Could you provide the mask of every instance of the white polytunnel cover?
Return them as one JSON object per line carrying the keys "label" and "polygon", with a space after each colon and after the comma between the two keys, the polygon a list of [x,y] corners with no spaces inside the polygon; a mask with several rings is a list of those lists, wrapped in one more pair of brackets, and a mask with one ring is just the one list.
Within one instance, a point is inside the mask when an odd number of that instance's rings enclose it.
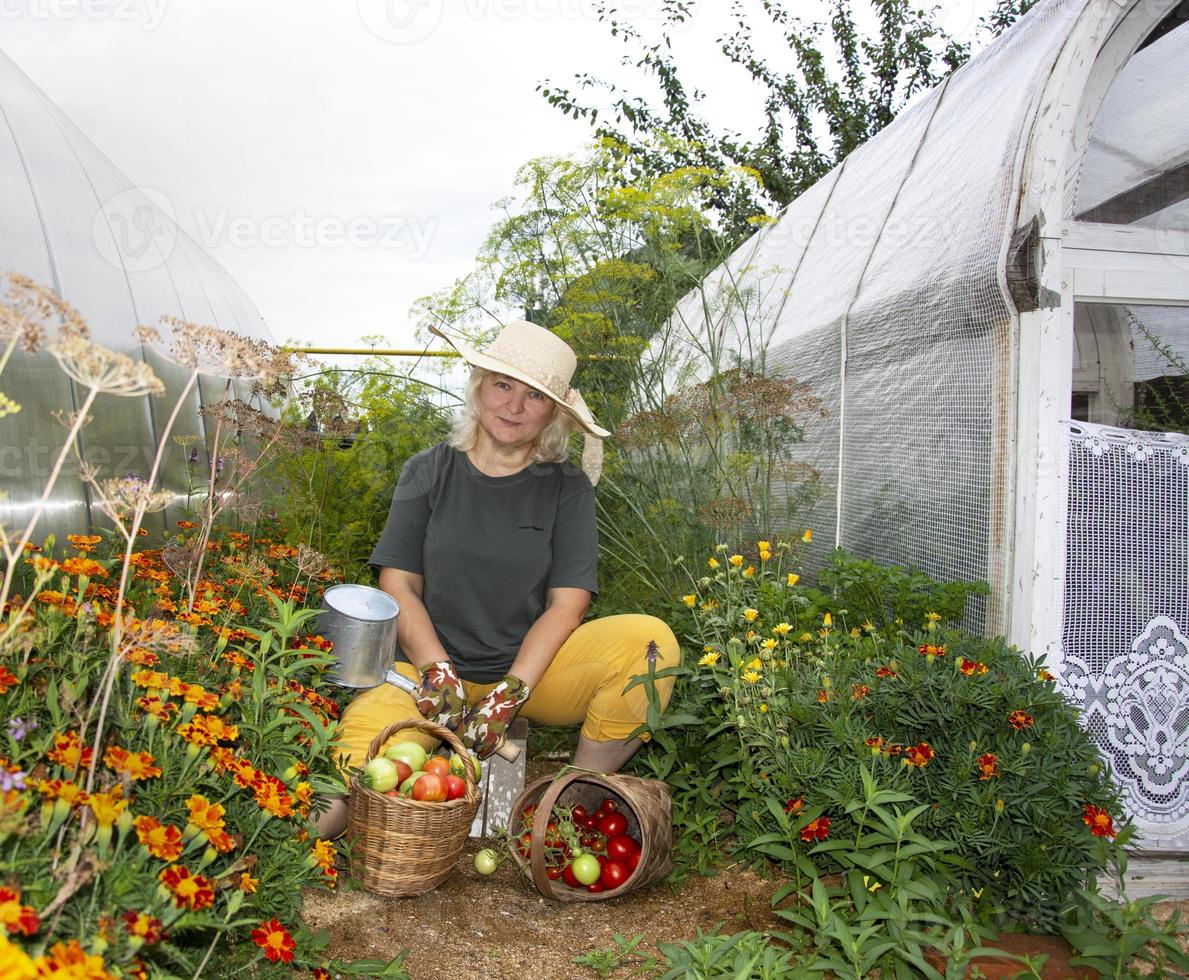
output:
{"label": "white polytunnel cover", "polygon": [[[137,324],[155,325],[166,314],[269,341],[272,337],[251,300],[225,270],[175,223],[166,195],[135,186],[48,98],[11,60],[0,52],[0,273],[22,274],[55,291],[80,311],[98,343],[148,362],[168,388],[160,399],[103,396],[81,438],[83,454],[106,475],[148,474],[162,413],[171,410],[186,378],[184,370],[132,339]],[[23,526],[48,477],[63,434],[51,413],[79,404],[79,393],[47,353],[14,355],[3,375],[3,389],[23,410],[4,419],[4,440],[0,447],[0,478],[8,497],[0,502],[0,518],[6,527]],[[86,488],[67,466],[37,527],[36,540],[48,533],[80,532],[103,516],[90,513]],[[201,392],[192,389],[173,434],[202,437]],[[172,451],[165,459],[163,484],[183,497],[188,486],[184,454]],[[148,527],[159,530],[180,514],[173,509],[150,517]],[[201,386],[204,392],[223,392],[221,383]],[[237,379],[234,392],[245,397],[249,389]]]}

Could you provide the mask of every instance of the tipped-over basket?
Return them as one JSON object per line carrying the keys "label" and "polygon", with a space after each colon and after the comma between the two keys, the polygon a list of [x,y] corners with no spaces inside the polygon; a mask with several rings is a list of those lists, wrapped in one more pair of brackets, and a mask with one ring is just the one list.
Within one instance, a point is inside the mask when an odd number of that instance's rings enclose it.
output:
{"label": "tipped-over basket", "polygon": [[414,719],[391,723],[371,740],[364,764],[375,758],[389,739],[402,731],[419,732],[447,742],[464,761],[465,795],[455,800],[433,802],[388,796],[364,787],[357,775],[350,778],[346,839],[350,845],[350,874],[365,890],[389,897],[415,896],[434,889],[452,873],[462,852],[480,799],[472,757],[454,732],[426,720]]}
{"label": "tipped-over basket", "polygon": [[[509,832],[514,839],[524,832],[523,815],[526,807],[535,804],[537,814],[549,815],[557,804],[569,809],[580,803],[592,813],[602,798],[612,798],[628,823],[628,833],[641,842],[640,862],[624,885],[616,889],[594,893],[569,886],[562,881],[548,878],[545,861],[545,834],[534,832],[529,856],[525,858],[513,848],[513,857],[521,868],[529,872],[538,890],[544,897],[565,902],[596,902],[615,897],[654,883],[666,877],[671,869],[673,837],[671,791],[664,781],[620,774],[604,774],[582,769],[566,768],[554,777],[545,777],[525,787],[512,805]],[[542,822],[551,819],[543,815]]]}

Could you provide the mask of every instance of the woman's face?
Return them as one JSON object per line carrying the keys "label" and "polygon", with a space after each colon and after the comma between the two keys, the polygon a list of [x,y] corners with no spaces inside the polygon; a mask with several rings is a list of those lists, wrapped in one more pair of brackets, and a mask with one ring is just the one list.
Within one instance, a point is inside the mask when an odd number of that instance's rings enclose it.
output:
{"label": "woman's face", "polygon": [[502,374],[488,374],[481,380],[478,391],[479,421],[480,430],[498,446],[512,448],[531,446],[552,418],[556,406],[554,402],[538,390]]}

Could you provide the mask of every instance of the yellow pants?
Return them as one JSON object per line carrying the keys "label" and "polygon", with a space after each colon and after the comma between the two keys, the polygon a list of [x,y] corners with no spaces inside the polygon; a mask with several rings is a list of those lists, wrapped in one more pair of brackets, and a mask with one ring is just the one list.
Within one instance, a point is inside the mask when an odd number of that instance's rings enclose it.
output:
{"label": "yellow pants", "polygon": [[[655,641],[658,651],[656,671],[680,663],[680,647],[669,626],[655,617],[633,614],[605,617],[584,623],[568,638],[536,686],[519,715],[548,726],[568,726],[583,722],[582,734],[597,742],[624,739],[646,719],[647,698],[643,684],[623,693],[631,677],[648,672],[647,652],[649,641]],[[381,729],[395,721],[421,718],[412,695],[386,683],[360,693],[344,710],[336,739],[341,765],[352,767],[362,766],[371,741]],[[463,681],[468,705],[476,703],[498,683],[480,684]],[[656,682],[663,704],[667,704],[675,681],[670,676]],[[391,741],[412,739],[431,749],[436,743],[426,735],[402,733]],[[399,673],[419,682],[419,672],[413,665],[401,662],[393,665]]]}

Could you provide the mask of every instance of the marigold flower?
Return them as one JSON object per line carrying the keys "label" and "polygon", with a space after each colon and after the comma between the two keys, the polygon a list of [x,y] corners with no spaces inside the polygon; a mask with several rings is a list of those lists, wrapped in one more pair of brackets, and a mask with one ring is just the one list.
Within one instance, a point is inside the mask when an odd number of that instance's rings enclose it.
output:
{"label": "marigold flower", "polygon": [[223,830],[224,826],[225,807],[219,803],[211,803],[206,797],[199,794],[195,794],[190,796],[186,803],[189,812],[188,821],[200,830],[206,832]]}
{"label": "marigold flower", "polygon": [[771,551],[767,549],[760,549],[758,556],[760,561],[763,562],[770,560],[771,556]]}
{"label": "marigold flower", "polygon": [[41,780],[38,785],[38,791],[50,799],[63,801],[70,806],[86,804],[88,796],[79,785],[72,782],[59,779]]}
{"label": "marigold flower", "polygon": [[1107,809],[1098,807],[1087,803],[1084,807],[1083,821],[1094,836],[1111,839],[1115,837],[1117,832],[1113,825],[1113,818]]}
{"label": "marigold flower", "polygon": [[318,967],[311,972],[312,980],[331,980],[331,974],[326,968]]}
{"label": "marigold flower", "polygon": [[248,760],[237,757],[233,761],[230,768],[235,783],[241,788],[254,788],[259,782],[262,775]]}
{"label": "marigold flower", "polygon": [[48,759],[67,769],[74,769],[80,765],[85,768],[90,766],[93,756],[93,748],[82,746],[79,734],[75,731],[55,735],[53,748],[47,754]]}
{"label": "marigold flower", "polygon": [[935,756],[935,750],[926,742],[922,742],[914,746],[905,747],[903,751],[905,765],[917,768],[924,768]]}
{"label": "marigold flower", "polygon": [[870,694],[870,686],[863,684],[854,684],[852,687],[852,695],[855,700],[860,700],[866,697]]}
{"label": "marigold flower", "polygon": [[212,906],[214,901],[213,881],[201,875],[192,875],[185,866],[172,865],[159,873],[159,880],[171,892],[176,907],[196,911]]}
{"label": "marigold flower", "polygon": [[771,551],[771,543],[765,540],[757,541],[757,549],[761,551]]}
{"label": "marigold flower", "polygon": [[829,691],[825,689],[820,689],[817,696],[818,703],[823,704],[827,703],[830,699],[831,695]]}
{"label": "marigold flower", "polygon": [[130,679],[138,686],[148,689],[164,689],[170,687],[171,678],[163,672],[148,670],[141,670],[131,674]]}
{"label": "marigold flower", "polygon": [[925,644],[918,647],[919,654],[929,657],[945,656],[947,652],[946,647],[942,645]]}
{"label": "marigold flower", "polygon": [[1022,710],[1015,710],[1009,716],[1008,721],[1010,725],[1018,731],[1031,727],[1034,723],[1034,718],[1028,713]]}
{"label": "marigold flower", "polygon": [[139,912],[132,910],[127,910],[121,916],[128,934],[146,944],[154,944],[160,941],[164,934],[161,920],[144,912]]}
{"label": "marigold flower", "polygon": [[935,624],[941,620],[941,615],[935,612],[928,612],[926,615],[926,623],[931,623]]}
{"label": "marigold flower", "polygon": [[812,530],[807,528],[803,534],[801,539],[803,543],[810,543],[812,539]]}
{"label": "marigold flower", "polygon": [[199,525],[195,522],[188,520],[180,520],[176,522],[178,527],[184,530],[196,529]]}
{"label": "marigold flower", "polygon": [[256,893],[259,883],[259,879],[253,877],[246,871],[241,873],[238,885],[238,888],[242,891],[252,894]]}
{"label": "marigold flower", "polygon": [[237,839],[221,829],[213,829],[206,832],[209,845],[215,849],[218,853],[225,853],[235,848],[238,844]]}
{"label": "marigold flower", "polygon": [[163,824],[154,817],[146,815],[135,817],[133,822],[140,844],[155,858],[165,861],[174,861],[182,854],[183,836],[179,828],[171,824]]}
{"label": "marigold flower", "polygon": [[332,867],[336,856],[337,852],[334,846],[329,840],[323,839],[317,839],[311,850],[311,856],[312,863],[325,869]]}
{"label": "marigold flower", "polygon": [[750,623],[755,621],[759,614],[758,610],[748,607],[743,610],[742,615],[745,621]]}
{"label": "marigold flower", "polygon": [[992,753],[986,753],[977,760],[977,766],[980,774],[979,781],[986,781],[992,778],[1000,776],[998,765],[998,759],[996,755]]}
{"label": "marigold flower", "polygon": [[784,806],[784,812],[794,815],[799,814],[803,808],[804,802],[803,797],[788,799]]}
{"label": "marigold flower", "polygon": [[292,799],[284,783],[274,777],[262,774],[262,777],[254,792],[255,800],[259,807],[274,816],[284,818],[293,815]]}
{"label": "marigold flower", "polygon": [[0,695],[6,694],[9,689],[19,684],[21,681],[4,666],[0,664]]}
{"label": "marigold flower", "polygon": [[143,780],[160,776],[162,771],[155,763],[154,757],[149,753],[144,751],[132,753],[118,746],[111,746],[104,755],[104,763],[116,772],[122,775],[127,775],[131,781]]}
{"label": "marigold flower", "polygon": [[823,841],[828,838],[831,821],[829,817],[824,815],[815,819],[801,829],[800,836],[803,842]]}
{"label": "marigold flower", "polygon": [[1043,682],[1053,682],[1057,679],[1051,672],[1044,668],[1039,668],[1037,675],[1037,679]]}
{"label": "marigold flower", "polygon": [[138,696],[136,703],[152,718],[162,722],[168,722],[178,710],[177,704],[167,701],[162,701],[158,696]]}
{"label": "marigold flower", "polygon": [[292,961],[296,944],[292,936],[278,920],[274,918],[262,924],[251,932],[251,938],[264,952],[265,957],[272,962],[283,962],[288,963]]}
{"label": "marigold flower", "polygon": [[108,573],[102,564],[92,559],[84,557],[71,557],[62,561],[59,569],[67,575],[78,576],[86,576],[90,578],[101,578],[106,577]]}
{"label": "marigold flower", "polygon": [[896,671],[889,666],[879,666],[876,671],[876,676],[881,679],[898,677]]}
{"label": "marigold flower", "polygon": [[100,955],[87,953],[76,938],[65,943],[57,942],[38,961],[39,970],[38,977],[86,978],[86,980],[115,980],[112,974],[107,971]]}
{"label": "marigold flower", "polygon": [[799,582],[800,576],[795,573],[787,573],[787,585],[790,587],[795,586]]}
{"label": "marigold flower", "polygon": [[717,664],[720,658],[720,654],[715,651],[711,651],[704,654],[698,661],[699,666],[707,666],[711,667]]}
{"label": "marigold flower", "polygon": [[986,674],[988,671],[988,666],[980,661],[973,661],[963,658],[959,662],[959,671],[966,676],[971,676],[977,674]]}
{"label": "marigold flower", "polygon": [[748,565],[744,570],[743,568],[742,575],[746,578],[752,578],[756,571],[755,567],[752,565]]}
{"label": "marigold flower", "polygon": [[122,790],[118,787],[110,791],[92,793],[87,803],[95,817],[99,827],[111,827],[127,807],[127,802],[122,797]]}
{"label": "marigold flower", "polygon": [[688,594],[683,596],[682,595],[682,600],[688,608],[693,608],[697,602],[697,594]]}
{"label": "marigold flower", "polygon": [[21,895],[19,891],[6,887],[0,887],[0,925],[4,926],[8,933],[15,934],[32,935],[37,932],[40,925],[40,920],[35,910],[30,906],[21,904]]}
{"label": "marigold flower", "polygon": [[887,743],[883,737],[875,736],[866,739],[865,743],[872,751],[872,755],[878,755],[883,751]]}

